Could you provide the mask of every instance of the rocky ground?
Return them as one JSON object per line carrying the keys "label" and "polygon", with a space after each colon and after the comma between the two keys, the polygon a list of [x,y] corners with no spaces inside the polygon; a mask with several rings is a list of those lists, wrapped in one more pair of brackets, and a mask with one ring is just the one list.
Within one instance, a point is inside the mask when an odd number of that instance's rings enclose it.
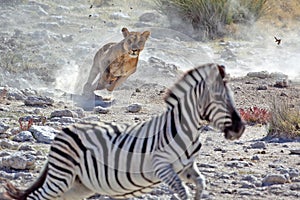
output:
{"label": "rocky ground", "polygon": [[[186,69],[199,64],[209,62],[219,62],[226,65],[227,70],[235,75],[237,71],[247,73],[254,66],[271,71],[280,68],[292,75],[298,75],[292,71],[297,70],[299,54],[299,44],[284,38],[282,46],[275,46],[272,34],[270,42],[257,33],[255,41],[233,41],[229,38],[211,43],[196,42],[184,34],[165,28],[164,16],[157,12],[148,1],[125,1],[125,4],[119,5],[121,1],[102,1],[84,2],[75,0],[55,1],[48,2],[43,0],[23,1],[14,0],[2,2],[0,16],[1,28],[0,42],[0,153],[0,191],[3,191],[3,185],[6,179],[23,188],[34,181],[46,160],[50,144],[57,131],[62,127],[84,120],[100,120],[133,123],[146,120],[163,111],[164,105],[163,99],[166,88],[170,87]],[[225,140],[222,134],[209,128],[202,131],[203,146],[199,154],[199,168],[207,179],[207,187],[203,197],[207,199],[288,199],[300,199],[300,139],[267,138],[267,126],[257,124],[248,127],[241,139],[233,142]],[[124,26],[140,30],[149,29],[152,35],[141,55],[137,72],[133,75],[119,88],[114,92],[115,104],[109,109],[96,108],[92,111],[85,111],[74,103],[71,93],[78,74],[82,74],[91,66],[93,55],[102,44],[111,41],[118,41],[121,37],[120,30]],[[237,107],[246,109],[255,106],[268,109],[273,100],[288,102],[290,107],[300,108],[300,84],[280,73],[256,72],[243,76],[232,76],[230,83],[233,90]],[[163,185],[141,199],[174,199],[173,193]],[[280,33],[289,30],[284,28]],[[32,118],[33,124],[28,126]],[[92,199],[101,199],[96,196]],[[299,36],[299,32],[293,35]]]}

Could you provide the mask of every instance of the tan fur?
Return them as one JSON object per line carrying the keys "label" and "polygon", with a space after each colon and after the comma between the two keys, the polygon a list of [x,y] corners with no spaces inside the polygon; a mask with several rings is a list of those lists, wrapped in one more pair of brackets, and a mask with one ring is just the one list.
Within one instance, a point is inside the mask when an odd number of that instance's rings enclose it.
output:
{"label": "tan fur", "polygon": [[132,74],[136,71],[139,55],[144,48],[145,43],[151,33],[148,30],[142,33],[138,32],[129,32],[127,28],[123,28],[122,31],[124,39],[118,43],[109,43],[103,46],[95,55],[93,65],[91,70],[87,81],[84,86],[83,90],[83,94],[88,96],[92,95],[95,90],[107,89],[108,91],[112,91],[121,84]]}

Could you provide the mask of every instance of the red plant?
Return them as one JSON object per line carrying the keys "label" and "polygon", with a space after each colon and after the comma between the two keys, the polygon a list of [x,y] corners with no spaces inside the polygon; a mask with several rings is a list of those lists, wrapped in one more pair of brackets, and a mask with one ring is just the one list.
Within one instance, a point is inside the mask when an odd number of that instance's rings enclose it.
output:
{"label": "red plant", "polygon": [[252,107],[245,109],[239,109],[240,114],[243,120],[247,122],[249,124],[267,124],[270,118],[270,113],[267,109],[261,108],[259,108],[255,106],[256,107]]}

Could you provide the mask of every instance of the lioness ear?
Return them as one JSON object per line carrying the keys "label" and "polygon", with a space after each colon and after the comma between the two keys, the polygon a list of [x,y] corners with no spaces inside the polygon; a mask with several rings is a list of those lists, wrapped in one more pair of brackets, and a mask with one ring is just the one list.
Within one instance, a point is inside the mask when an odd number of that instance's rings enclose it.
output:
{"label": "lioness ear", "polygon": [[142,36],[146,39],[148,39],[149,35],[150,37],[150,32],[148,31],[144,31],[142,34]]}
{"label": "lioness ear", "polygon": [[225,66],[221,65],[218,65],[219,72],[222,78],[223,79],[224,79],[226,74],[225,71]]}
{"label": "lioness ear", "polygon": [[123,29],[122,27],[122,32],[125,39],[129,34],[129,33],[128,29],[124,27]]}

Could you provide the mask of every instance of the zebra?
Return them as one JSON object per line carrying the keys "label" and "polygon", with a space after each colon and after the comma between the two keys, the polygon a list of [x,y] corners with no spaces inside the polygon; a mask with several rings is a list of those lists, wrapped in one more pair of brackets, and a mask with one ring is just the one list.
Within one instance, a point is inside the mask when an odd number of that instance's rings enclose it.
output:
{"label": "zebra", "polygon": [[[150,192],[160,184],[165,183],[176,195],[177,199],[200,199],[205,186],[205,178],[200,172],[195,161],[202,144],[200,140],[200,129],[204,119],[223,132],[226,139],[231,140],[239,139],[245,130],[245,124],[236,109],[231,91],[226,81],[225,66],[211,63],[199,66],[186,72],[180,80],[166,92],[165,102],[167,106],[163,112],[147,121],[134,124],[130,124],[100,121],[96,122],[81,122],[62,129],[55,137],[50,148],[48,160],[38,178],[27,190],[18,189],[10,183],[6,183],[6,191],[3,195],[8,199],[16,199],[20,200],[27,199],[37,200],[62,199],[85,199],[95,194],[106,195],[118,199],[138,197]],[[192,194],[186,183],[194,184],[196,191]]]}

